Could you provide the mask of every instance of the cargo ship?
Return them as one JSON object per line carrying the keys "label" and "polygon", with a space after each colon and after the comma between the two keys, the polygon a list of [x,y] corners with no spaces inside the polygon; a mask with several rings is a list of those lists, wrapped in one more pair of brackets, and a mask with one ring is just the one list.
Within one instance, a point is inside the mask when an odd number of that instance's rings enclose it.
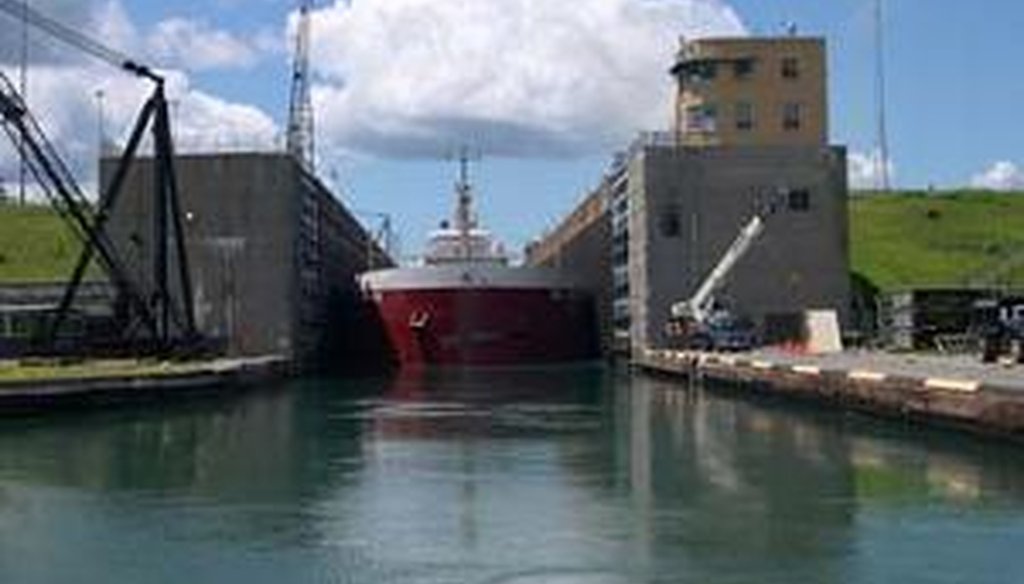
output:
{"label": "cargo ship", "polygon": [[403,367],[430,366],[512,366],[585,361],[597,357],[593,299],[555,268],[512,265],[506,251],[478,221],[473,208],[473,191],[468,178],[468,164],[464,157],[455,187],[456,203],[454,216],[429,235],[425,252],[419,265],[370,271],[359,276],[360,288],[382,326],[397,364]]}

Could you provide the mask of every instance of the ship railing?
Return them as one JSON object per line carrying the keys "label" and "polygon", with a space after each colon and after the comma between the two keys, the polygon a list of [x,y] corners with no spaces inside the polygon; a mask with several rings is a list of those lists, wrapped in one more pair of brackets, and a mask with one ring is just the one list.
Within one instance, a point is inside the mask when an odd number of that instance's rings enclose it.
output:
{"label": "ship railing", "polygon": [[397,258],[398,265],[402,267],[423,267],[429,265],[441,265],[462,263],[467,262],[479,265],[503,265],[516,266],[525,264],[526,258],[525,254],[521,253],[511,253],[506,251],[503,255],[499,256],[482,257],[469,259],[461,258],[443,258],[431,257],[424,254],[407,255],[403,255]]}

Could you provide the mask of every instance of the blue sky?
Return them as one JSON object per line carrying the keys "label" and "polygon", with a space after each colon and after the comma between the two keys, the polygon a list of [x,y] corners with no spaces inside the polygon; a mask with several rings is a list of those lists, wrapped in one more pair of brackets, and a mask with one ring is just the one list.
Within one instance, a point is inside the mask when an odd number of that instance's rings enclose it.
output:
{"label": "blue sky", "polygon": [[[646,83],[650,96],[669,91],[672,81],[666,74],[676,32],[730,30],[731,8],[750,34],[774,34],[788,21],[796,22],[803,33],[827,37],[830,54],[831,139],[862,155],[872,152],[875,142],[872,0],[590,0],[545,8],[535,21],[507,7],[530,3],[492,0],[465,3],[453,0],[356,0],[360,13],[320,0],[317,58],[319,141],[325,146],[319,170],[327,182],[338,184],[342,199],[354,209],[392,213],[407,254],[416,253],[426,231],[448,214],[455,166],[443,158],[460,141],[483,141],[484,157],[474,170],[483,220],[514,250],[551,224],[598,181],[620,137],[632,130],[666,127],[670,114],[635,88]],[[944,0],[886,0],[889,133],[896,185],[908,187],[960,187],[1002,160],[1016,181],[1024,164],[1024,140],[1019,111],[1024,101],[1024,75],[1019,63],[1024,4],[1010,0],[975,3]],[[206,45],[176,54],[172,65],[186,70],[191,87],[226,103],[256,106],[231,123],[245,126],[260,111],[281,127],[286,110],[290,47],[284,37],[292,2],[277,0],[185,0],[163,3],[140,0],[93,0],[120,5],[141,41],[168,20],[186,20],[207,33],[222,33],[251,48],[255,56],[202,67]],[[567,37],[577,45],[553,45],[525,38],[497,42],[487,35],[514,36],[515,27],[499,21],[509,14],[543,31],[581,28]],[[606,61],[628,79],[597,98],[605,79],[593,71]],[[612,39],[617,17],[629,20],[623,36],[648,29],[664,48],[652,48],[642,34],[626,39]],[[571,75],[578,62],[578,103],[553,77]],[[467,21],[449,22],[455,11],[489,6],[501,11],[480,13]],[[428,52],[415,50],[433,26],[444,32]],[[474,48],[494,51],[493,63],[468,57]],[[649,111],[624,115],[632,100]],[[501,92],[483,91],[478,85],[493,81]],[[639,93],[614,99],[627,86]],[[450,97],[472,92],[463,104]],[[595,41],[597,30],[608,42]],[[522,146],[533,139],[540,147]]]}

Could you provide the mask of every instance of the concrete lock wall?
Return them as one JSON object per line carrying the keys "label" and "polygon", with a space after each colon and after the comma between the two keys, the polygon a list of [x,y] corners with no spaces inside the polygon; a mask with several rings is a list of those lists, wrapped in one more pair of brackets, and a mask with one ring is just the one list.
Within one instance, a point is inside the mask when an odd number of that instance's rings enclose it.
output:
{"label": "concrete lock wall", "polygon": [[611,350],[612,318],[612,271],[610,250],[611,234],[611,225],[606,206],[607,196],[602,188],[591,193],[548,237],[527,248],[526,260],[529,265],[544,266],[558,269],[570,276],[574,282],[593,297],[595,311],[596,331],[580,331],[580,335],[596,333],[596,341],[602,353],[606,354]]}
{"label": "concrete lock wall", "polygon": [[[689,297],[751,217],[756,206],[775,200],[780,210],[768,219],[765,233],[736,268],[718,297],[737,312],[750,316],[763,325],[770,316],[800,313],[807,309],[835,309],[846,323],[849,303],[847,201],[845,149],[833,147],[770,146],[766,147],[677,148],[644,147],[630,162],[630,274],[634,348],[665,346],[664,326],[672,303]],[[806,192],[791,199],[789,193]]]}
{"label": "concrete lock wall", "polygon": [[[230,355],[280,354],[304,362],[320,358],[332,326],[331,318],[343,319],[359,309],[354,275],[366,268],[368,255],[375,252],[380,263],[391,263],[369,239],[359,224],[322,185],[285,154],[243,154],[185,155],[175,159],[198,328],[208,337],[222,341]],[[134,164],[109,227],[116,244],[142,282],[152,270],[153,215],[152,210],[152,159],[141,159]],[[107,185],[117,162],[108,158],[101,163],[101,184]]]}
{"label": "concrete lock wall", "polygon": [[[298,202],[296,173],[291,162],[281,156],[182,156],[176,161],[187,252],[189,256],[198,329],[210,337],[225,340],[230,354],[293,353],[292,325],[293,247],[297,225]],[[153,167],[151,158],[135,162],[110,223],[109,232],[139,281],[149,281],[154,240],[152,183]],[[101,184],[107,185],[116,162],[106,159],[101,166]]]}

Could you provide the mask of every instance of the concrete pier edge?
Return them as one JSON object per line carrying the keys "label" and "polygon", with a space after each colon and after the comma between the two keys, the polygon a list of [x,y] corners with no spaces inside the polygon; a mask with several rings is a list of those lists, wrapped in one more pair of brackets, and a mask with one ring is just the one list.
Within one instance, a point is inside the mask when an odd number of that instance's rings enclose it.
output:
{"label": "concrete pier edge", "polygon": [[826,405],[891,418],[900,418],[1024,443],[1024,390],[974,380],[892,374],[865,368],[848,369],[828,368],[805,364],[777,363],[765,358],[683,351],[649,350],[631,364],[640,371],[665,375],[688,382],[705,381],[744,391],[816,402]]}
{"label": "concrete pier edge", "polygon": [[50,378],[10,381],[0,381],[0,416],[122,403],[130,403],[179,398],[198,393],[239,391],[293,376],[295,372],[294,364],[283,356],[215,360],[185,371],[154,375],[111,374],[84,377]]}

